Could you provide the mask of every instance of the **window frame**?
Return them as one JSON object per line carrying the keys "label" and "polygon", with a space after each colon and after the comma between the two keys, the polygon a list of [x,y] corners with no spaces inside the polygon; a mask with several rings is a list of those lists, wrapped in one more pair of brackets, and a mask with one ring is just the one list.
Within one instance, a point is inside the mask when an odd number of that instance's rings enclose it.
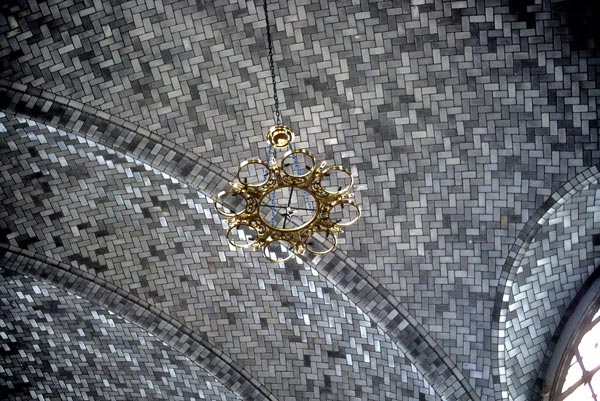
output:
{"label": "window frame", "polygon": [[[541,395],[541,400],[562,401],[582,385],[589,385],[594,374],[600,370],[600,365],[590,370],[585,369],[578,351],[579,344],[584,335],[596,325],[600,323],[600,314],[593,319],[600,310],[600,268],[597,268],[589,278],[564,314],[563,320],[567,319],[554,348],[545,379],[546,386]],[[570,363],[574,355],[582,370],[582,377],[575,382],[565,392],[561,391],[570,367]],[[600,401],[600,389],[596,389],[595,398]]]}

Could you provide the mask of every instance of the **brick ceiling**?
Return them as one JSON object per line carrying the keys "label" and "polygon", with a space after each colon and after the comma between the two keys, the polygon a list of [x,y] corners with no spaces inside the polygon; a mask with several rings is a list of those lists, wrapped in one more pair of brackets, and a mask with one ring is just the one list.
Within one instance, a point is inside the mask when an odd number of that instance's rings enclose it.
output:
{"label": "brick ceiling", "polygon": [[275,59],[283,121],[300,136],[297,145],[311,150],[319,159],[351,168],[363,216],[341,236],[337,253],[323,257],[304,256],[282,264],[266,263],[258,253],[245,253],[226,245],[224,223],[211,204],[216,193],[227,187],[241,161],[268,155],[263,133],[274,123],[263,5],[252,1],[8,1],[0,5],[0,334],[0,395],[9,399],[306,400],[538,400],[546,366],[566,308],[600,261],[598,230],[600,215],[598,108],[600,65],[596,5],[551,0],[271,1]]}

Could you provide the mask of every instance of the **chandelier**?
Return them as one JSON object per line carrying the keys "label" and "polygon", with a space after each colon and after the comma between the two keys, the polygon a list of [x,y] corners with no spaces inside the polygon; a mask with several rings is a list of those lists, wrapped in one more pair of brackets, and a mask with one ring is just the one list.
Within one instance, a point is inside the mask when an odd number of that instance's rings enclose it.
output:
{"label": "chandelier", "polygon": [[[351,172],[342,166],[326,166],[325,162],[317,163],[316,157],[306,149],[294,149],[295,135],[290,128],[282,125],[277,94],[272,45],[267,8],[267,0],[264,0],[264,9],[266,19],[269,59],[274,97],[276,125],[267,131],[268,148],[267,161],[253,159],[242,162],[237,171],[237,181],[231,183],[232,188],[218,193],[215,205],[217,212],[227,218],[228,227],[226,237],[229,243],[235,247],[261,249],[267,259],[274,262],[283,262],[298,254],[309,252],[316,255],[326,254],[334,250],[337,245],[337,235],[343,231],[342,227],[356,223],[361,213],[359,205],[352,200],[353,195],[350,191],[353,181]],[[277,150],[285,152],[281,159],[277,158]]]}

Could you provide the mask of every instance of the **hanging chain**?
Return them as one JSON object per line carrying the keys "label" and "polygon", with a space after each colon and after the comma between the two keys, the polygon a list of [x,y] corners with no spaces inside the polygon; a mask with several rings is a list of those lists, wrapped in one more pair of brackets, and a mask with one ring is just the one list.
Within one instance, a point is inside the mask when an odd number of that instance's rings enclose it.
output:
{"label": "hanging chain", "polygon": [[[269,194],[269,204],[271,213],[270,214],[270,222],[271,226],[275,226],[275,218],[276,214],[275,207],[275,191],[271,191]],[[277,155],[277,151],[270,142],[267,153],[267,164],[271,164],[274,159],[276,164]],[[270,174],[266,171],[265,178]]]}
{"label": "hanging chain", "polygon": [[[264,0],[264,10],[266,21],[268,48],[269,53],[268,58],[272,81],[276,125],[280,125],[282,124],[276,84],[276,73],[273,58],[273,50],[268,11],[267,4],[268,0]],[[271,192],[269,202],[270,200],[271,212],[271,225],[275,225],[275,205],[274,192]],[[300,166],[295,152],[293,155],[293,163],[297,175],[300,175]],[[305,203],[307,208],[313,208],[312,202],[310,200],[307,193],[304,193]],[[268,157],[269,161],[272,156],[273,151],[276,158],[276,149],[269,145]],[[288,145],[290,150],[294,148],[291,143]]]}
{"label": "hanging chain", "polygon": [[[296,173],[299,177],[301,174],[301,169],[296,153],[292,153],[293,164],[296,171]],[[306,207],[309,209],[313,209],[313,205],[308,195],[308,192],[304,191],[304,196]],[[288,148],[293,151],[296,148],[291,143]]]}
{"label": "hanging chain", "polygon": [[266,25],[267,33],[269,65],[271,73],[273,90],[274,105],[276,121],[276,125],[282,125],[279,107],[279,102],[277,93],[276,82],[276,77],[275,68],[273,60],[273,50],[271,34],[270,29],[269,18],[267,6],[267,0],[264,0],[264,10],[266,21]]}

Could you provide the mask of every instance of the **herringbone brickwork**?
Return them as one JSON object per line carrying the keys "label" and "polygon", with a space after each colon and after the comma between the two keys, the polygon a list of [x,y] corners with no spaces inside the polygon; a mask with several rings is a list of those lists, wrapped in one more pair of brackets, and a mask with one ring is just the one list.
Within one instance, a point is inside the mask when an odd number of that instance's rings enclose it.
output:
{"label": "herringbone brickwork", "polygon": [[3,340],[2,371],[0,375],[0,389],[5,400],[57,399],[120,400],[137,400],[162,399],[187,401],[196,400],[240,400],[220,383],[158,339],[119,316],[100,308],[81,298],[43,282],[0,269],[0,336]]}
{"label": "herringbone brickwork", "polygon": [[[503,375],[493,366],[501,333],[494,327],[508,273],[506,261],[525,224],[565,182],[600,161],[598,138],[598,36],[581,34],[595,25],[592,2],[530,0],[299,1],[272,1],[275,56],[284,122],[301,136],[298,145],[310,148],[323,159],[352,168],[358,200],[363,207],[363,218],[340,239],[340,250],[373,279],[368,295],[390,293],[426,330],[428,337],[449,355],[447,363],[482,400],[497,400],[512,394],[523,394],[529,386],[504,382]],[[0,78],[20,84],[24,93],[37,94],[38,89],[90,114],[126,122],[195,154],[230,175],[241,160],[266,156],[263,134],[273,120],[262,4],[249,1],[117,1],[95,2],[52,0],[35,3],[13,2],[0,6]],[[128,268],[127,254],[134,249],[150,263],[176,263],[174,250],[159,242],[146,244],[146,236],[160,232],[165,241],[175,241],[176,234],[163,226],[155,206],[148,206],[148,215],[135,226],[122,228],[124,237],[140,232],[143,239],[133,247],[112,247],[81,230],[81,248],[71,254],[73,264],[102,271],[107,257]],[[25,248],[35,236],[56,237],[30,220],[31,209],[50,206],[41,200],[25,207],[19,222],[29,234],[17,237]],[[50,105],[27,97],[0,99],[3,108],[32,101],[29,112],[50,121],[62,119],[50,113]],[[225,248],[206,262],[226,265],[238,274],[245,269],[246,258]],[[77,192],[80,179],[65,173],[55,182],[60,191]],[[152,147],[136,157],[171,162],[175,154]],[[119,216],[133,216],[131,193],[114,200]],[[203,166],[206,194],[227,183]],[[185,239],[180,246],[221,246],[217,234],[205,244]],[[426,362],[435,355],[417,352],[423,336],[406,342]],[[459,384],[442,379],[435,385],[444,394]],[[167,202],[158,186],[150,191],[150,201]],[[159,286],[148,291],[160,298],[165,282],[157,278]],[[91,126],[70,115],[77,130]],[[82,205],[82,217],[94,212],[94,205]],[[194,226],[196,214],[177,216]],[[132,149],[141,149],[151,142],[137,139]],[[364,282],[350,289],[358,297]],[[123,280],[140,283],[120,270]],[[184,162],[181,175],[195,167]],[[66,229],[54,221],[58,234]],[[433,375],[439,363],[431,363]],[[393,323],[385,328],[391,336]],[[402,332],[393,341],[402,342]]]}
{"label": "herringbone brickwork", "polygon": [[[400,394],[407,400],[435,399],[433,391],[401,352],[380,329],[335,288],[307,266],[292,263],[284,268],[267,266],[226,245],[219,216],[205,197],[152,168],[85,139],[26,120],[5,116],[3,120],[3,145],[0,155],[2,175],[0,217],[4,242],[66,263],[104,280],[147,302],[188,327],[240,365],[271,390],[277,399],[311,399],[316,396],[326,399],[391,399]],[[23,201],[10,204],[10,198]]]}
{"label": "herringbone brickwork", "polygon": [[600,248],[594,238],[598,233],[596,226],[600,219],[600,186],[596,183],[589,186],[565,203],[544,225],[535,236],[519,265],[516,278],[511,290],[507,317],[506,336],[504,340],[505,351],[506,371],[513,386],[509,388],[512,397],[515,401],[532,399],[534,389],[545,354],[564,313],[586,280],[600,264]]}

